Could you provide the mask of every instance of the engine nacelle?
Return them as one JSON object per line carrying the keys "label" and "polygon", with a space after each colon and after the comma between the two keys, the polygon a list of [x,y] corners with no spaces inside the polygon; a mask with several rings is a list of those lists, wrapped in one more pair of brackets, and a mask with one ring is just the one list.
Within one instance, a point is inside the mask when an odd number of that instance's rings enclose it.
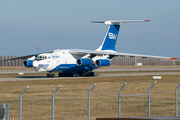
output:
{"label": "engine nacelle", "polygon": [[110,65],[110,61],[107,59],[99,59],[95,61],[95,65],[99,67],[102,66],[109,66]]}
{"label": "engine nacelle", "polygon": [[28,67],[33,67],[33,60],[25,60],[27,61],[23,61],[23,66]]}
{"label": "engine nacelle", "polygon": [[77,65],[81,66],[85,66],[93,64],[91,63],[93,62],[89,59],[87,58],[81,58],[77,60]]}

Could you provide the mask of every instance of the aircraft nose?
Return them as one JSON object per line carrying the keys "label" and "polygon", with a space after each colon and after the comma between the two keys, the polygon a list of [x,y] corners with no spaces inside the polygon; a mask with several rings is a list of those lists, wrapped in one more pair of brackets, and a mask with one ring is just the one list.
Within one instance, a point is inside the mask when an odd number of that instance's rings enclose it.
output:
{"label": "aircraft nose", "polygon": [[33,67],[38,67],[38,62],[37,61],[33,61]]}

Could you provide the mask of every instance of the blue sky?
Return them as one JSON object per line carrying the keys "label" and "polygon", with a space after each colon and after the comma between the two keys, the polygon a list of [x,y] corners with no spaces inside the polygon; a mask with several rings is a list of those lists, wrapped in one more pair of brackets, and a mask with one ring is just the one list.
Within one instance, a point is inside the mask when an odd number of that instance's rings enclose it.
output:
{"label": "blue sky", "polygon": [[40,52],[57,49],[88,49],[93,50],[98,48],[101,44],[108,27],[107,25],[101,24],[94,24],[90,22],[93,20],[142,20],[146,19],[151,20],[151,22],[141,23],[127,23],[121,24],[118,40],[116,46],[117,51],[121,52],[152,55],[180,57],[179,51],[180,39],[180,6],[180,0],[96,0],[87,1],[85,0],[73,1],[68,0],[64,1],[56,0],[34,0],[28,1],[20,0],[16,1],[12,0],[1,0],[0,3],[0,55],[24,55],[36,53],[37,41],[39,41]]}

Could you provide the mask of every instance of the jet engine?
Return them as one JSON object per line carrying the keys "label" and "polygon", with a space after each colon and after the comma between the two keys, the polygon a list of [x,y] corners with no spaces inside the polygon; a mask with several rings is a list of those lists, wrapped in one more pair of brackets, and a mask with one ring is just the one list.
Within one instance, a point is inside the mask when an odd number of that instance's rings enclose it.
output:
{"label": "jet engine", "polygon": [[99,59],[95,61],[95,65],[99,67],[102,66],[109,66],[110,65],[110,61],[107,59]]}
{"label": "jet engine", "polygon": [[87,58],[81,58],[77,60],[77,65],[81,66],[85,66],[93,64],[91,63],[93,62],[89,59]]}
{"label": "jet engine", "polygon": [[33,60],[25,60],[27,61],[23,61],[23,66],[28,67],[33,67]]}

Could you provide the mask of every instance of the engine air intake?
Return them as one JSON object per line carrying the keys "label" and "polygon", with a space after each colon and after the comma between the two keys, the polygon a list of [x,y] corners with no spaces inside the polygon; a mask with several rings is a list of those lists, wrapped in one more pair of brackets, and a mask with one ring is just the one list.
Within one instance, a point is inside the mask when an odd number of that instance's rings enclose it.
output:
{"label": "engine air intake", "polygon": [[28,67],[33,67],[33,60],[25,60],[27,61],[23,61],[23,66]]}
{"label": "engine air intake", "polygon": [[109,66],[110,65],[110,61],[107,59],[99,59],[95,61],[95,65],[99,67],[102,66]]}
{"label": "engine air intake", "polygon": [[86,58],[81,58],[77,60],[77,65],[82,66],[87,66],[92,64],[92,61],[90,59]]}

